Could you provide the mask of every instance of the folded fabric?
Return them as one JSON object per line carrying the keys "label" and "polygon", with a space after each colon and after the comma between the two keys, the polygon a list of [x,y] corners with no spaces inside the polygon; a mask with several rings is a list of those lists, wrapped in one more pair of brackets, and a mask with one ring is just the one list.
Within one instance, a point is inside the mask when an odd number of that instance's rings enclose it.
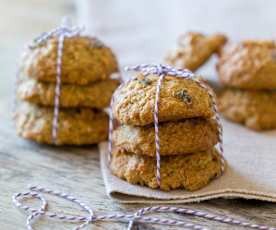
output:
{"label": "folded fabric", "polygon": [[204,188],[194,192],[190,192],[183,190],[178,190],[167,192],[152,189],[145,187],[130,184],[112,175],[109,169],[108,162],[108,152],[107,143],[105,142],[99,144],[101,159],[101,167],[107,195],[116,201],[124,203],[182,203],[197,202],[217,198],[238,198],[253,199],[276,202],[276,168],[274,164],[276,161],[276,147],[275,143],[276,131],[258,133],[247,129],[239,125],[231,123],[227,121],[223,121],[224,131],[225,151],[224,155],[227,160],[227,169],[223,175],[212,182]]}

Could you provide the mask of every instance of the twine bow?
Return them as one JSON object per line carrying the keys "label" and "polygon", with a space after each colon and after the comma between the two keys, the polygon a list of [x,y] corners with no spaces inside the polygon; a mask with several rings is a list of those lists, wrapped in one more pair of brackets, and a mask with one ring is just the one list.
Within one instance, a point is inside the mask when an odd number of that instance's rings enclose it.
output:
{"label": "twine bow", "polygon": [[[75,230],[79,230],[90,224],[101,221],[107,221],[128,223],[128,227],[127,230],[134,230],[134,222],[156,224],[166,226],[178,226],[186,229],[201,230],[209,230],[206,227],[181,220],[168,219],[155,217],[145,216],[146,214],[153,213],[173,213],[183,215],[189,215],[232,225],[236,225],[253,229],[266,230],[276,230],[276,227],[271,227],[263,225],[254,224],[229,217],[210,213],[204,211],[186,208],[167,206],[160,206],[146,207],[139,210],[135,214],[116,213],[97,215],[91,207],[90,207],[82,201],[73,196],[66,193],[52,190],[37,186],[30,186],[29,191],[15,194],[12,198],[14,205],[28,213],[26,224],[28,230],[34,230],[32,226],[33,222],[37,220],[41,217],[45,217],[56,220],[69,223],[77,223],[81,224],[73,229]],[[65,200],[76,204],[89,214],[82,216],[80,215],[70,215],[54,212],[47,211],[48,203],[42,194],[47,194],[61,198]],[[33,208],[33,207],[22,203],[22,201],[27,199],[38,199],[41,203],[40,208]]]}
{"label": "twine bow", "polygon": [[[126,67],[126,71],[130,71],[141,72],[146,78],[150,74],[154,74],[159,76],[156,88],[154,110],[154,121],[155,135],[156,157],[156,180],[160,188],[161,181],[160,168],[161,167],[160,162],[160,151],[159,130],[158,107],[159,106],[160,92],[161,86],[164,79],[166,75],[187,79],[193,81],[202,88],[207,91],[212,103],[212,109],[215,115],[215,119],[217,123],[219,138],[217,146],[218,151],[220,155],[221,163],[221,171],[223,174],[225,165],[223,154],[223,140],[222,136],[223,132],[219,114],[217,108],[216,102],[213,93],[204,83],[197,79],[196,79],[194,74],[190,71],[186,69],[177,69],[172,67],[168,65],[158,64],[144,64],[131,67]],[[112,153],[112,143],[113,121],[113,116],[112,109],[114,102],[115,92],[111,100],[110,109],[109,132],[109,161],[111,161]],[[133,79],[132,78],[126,82],[121,84],[117,90],[118,91],[125,85]]]}

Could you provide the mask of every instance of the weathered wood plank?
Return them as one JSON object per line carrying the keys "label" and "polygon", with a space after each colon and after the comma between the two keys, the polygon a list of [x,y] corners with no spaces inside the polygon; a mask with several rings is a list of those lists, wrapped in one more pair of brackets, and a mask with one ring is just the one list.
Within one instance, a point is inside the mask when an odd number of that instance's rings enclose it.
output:
{"label": "weathered wood plank", "polygon": [[[12,102],[2,101],[0,104],[0,186],[1,190],[0,203],[0,222],[3,229],[16,230],[25,229],[25,215],[12,206],[11,199],[13,193],[24,190],[28,184],[37,184],[75,194],[86,201],[95,209],[97,213],[116,212],[133,212],[144,205],[122,205],[115,203],[106,196],[99,166],[99,155],[96,146],[82,148],[68,147],[54,147],[43,145],[39,145],[16,137],[11,117]],[[219,199],[214,201],[204,202],[199,204],[183,205],[188,207],[198,208],[219,214],[223,214],[250,221],[271,225],[276,224],[276,205],[258,201],[232,200],[225,200]],[[198,224],[208,226],[212,229],[242,229],[240,228],[226,225],[187,216],[179,216],[172,214],[163,214],[160,216],[170,217],[178,219],[184,218]],[[58,199],[51,199],[51,206],[52,210],[67,210],[71,213],[75,213],[79,209]],[[43,220],[35,225],[41,229],[68,229],[71,225],[54,222],[50,220]],[[121,229],[123,225],[116,223],[110,223],[98,223],[91,229]],[[140,229],[160,229],[160,226],[152,226],[140,225]]]}

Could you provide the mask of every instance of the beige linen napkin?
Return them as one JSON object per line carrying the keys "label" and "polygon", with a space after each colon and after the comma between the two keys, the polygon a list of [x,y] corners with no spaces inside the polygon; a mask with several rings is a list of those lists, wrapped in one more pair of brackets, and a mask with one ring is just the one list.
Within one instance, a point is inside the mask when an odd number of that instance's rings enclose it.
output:
{"label": "beige linen napkin", "polygon": [[159,191],[136,185],[132,185],[112,175],[108,167],[107,158],[108,154],[107,143],[101,143],[99,146],[101,158],[101,168],[106,189],[107,195],[118,202],[127,203],[180,203],[197,202],[220,197],[224,198],[228,198],[232,197],[236,198],[255,199],[267,201],[276,202],[276,131],[265,132],[259,133],[249,130],[242,126],[223,120],[224,132],[224,138],[225,156],[228,166],[223,176],[214,180],[206,187],[194,192],[179,190],[168,192]]}

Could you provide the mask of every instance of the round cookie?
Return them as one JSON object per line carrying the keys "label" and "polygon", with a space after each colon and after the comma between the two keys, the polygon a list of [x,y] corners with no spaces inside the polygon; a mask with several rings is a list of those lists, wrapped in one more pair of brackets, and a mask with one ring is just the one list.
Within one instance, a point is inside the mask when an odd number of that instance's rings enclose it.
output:
{"label": "round cookie", "polygon": [[[108,133],[108,115],[103,112],[97,112],[90,109],[59,109],[59,116],[56,145],[74,145],[95,144],[107,139]],[[15,117],[16,128],[18,135],[23,137],[40,143],[53,144],[52,136],[53,108],[49,107],[40,107],[33,104],[25,103],[21,103],[16,110]]]}
{"label": "round cookie", "polygon": [[186,68],[192,71],[196,71],[200,67],[210,58],[212,54],[216,52],[226,43],[227,39],[224,35],[218,33],[210,35],[205,35],[201,33],[195,32],[188,32],[179,38],[178,47],[174,52],[169,53],[165,60],[169,64],[178,68]]}
{"label": "round cookie", "polygon": [[255,91],[234,89],[226,89],[219,96],[219,109],[222,114],[228,119],[238,123],[241,123],[250,128],[256,130],[261,130],[272,129],[276,128],[276,91],[262,90]]}
{"label": "round cookie", "polygon": [[[101,80],[105,80],[109,78],[111,74],[118,71],[118,66],[116,58],[109,47],[107,47],[98,40],[87,36],[76,36],[69,38],[65,38],[62,59],[62,83],[77,84],[83,85]],[[34,48],[30,48],[24,55],[20,64],[19,70],[19,74],[25,76],[36,79],[40,81],[52,82],[56,82],[57,70],[57,38],[53,38]]]}
{"label": "round cookie", "polygon": [[[166,76],[163,81],[160,92],[159,105],[158,107],[159,111],[158,117],[160,122],[180,120],[182,119],[198,117],[209,118],[213,116],[212,105],[211,99],[207,91],[199,86],[194,81],[178,77]],[[136,78],[135,78],[122,87],[121,87],[115,92],[113,108],[113,112],[114,116],[119,122],[124,124],[141,126],[153,123],[154,119],[153,115],[154,109],[156,90],[156,86],[159,76],[153,75],[144,76],[141,74],[137,74]]]}
{"label": "round cookie", "polygon": [[[81,85],[66,84],[61,85],[60,107],[80,107],[101,108],[105,108],[109,106],[112,94],[119,84],[119,81],[114,79],[110,79],[108,80],[100,81],[87,85],[79,86]],[[56,83],[50,83],[42,82],[31,79],[24,79],[18,83],[17,92],[18,97],[22,100],[41,105],[48,106],[54,106],[55,91]]]}
{"label": "round cookie", "polygon": [[250,89],[254,90],[265,89],[276,89],[276,45],[274,41],[245,41],[241,43],[234,46],[223,51],[219,60],[217,64],[217,70],[220,82],[226,86],[244,89]]}
{"label": "round cookie", "polygon": [[[194,119],[190,119],[176,122],[166,122],[159,124],[160,153],[160,155],[181,155],[190,154],[194,152],[203,151],[210,149],[218,142],[218,136],[217,123],[212,119],[207,120],[198,118]],[[113,131],[113,143],[119,148],[137,154],[141,154],[151,156],[156,156],[155,137],[154,126],[144,126],[142,127],[123,125]]]}
{"label": "round cookie", "polygon": [[[206,152],[196,152],[196,153],[184,156],[169,156],[161,158],[161,190],[184,189],[191,191],[198,190],[206,185],[215,177],[221,175],[221,162],[220,157],[216,151],[213,149]],[[137,184],[150,187],[151,188],[158,188],[155,174],[156,172],[156,158],[129,153],[115,148],[111,160],[111,169],[113,174],[127,181],[132,184]]]}

